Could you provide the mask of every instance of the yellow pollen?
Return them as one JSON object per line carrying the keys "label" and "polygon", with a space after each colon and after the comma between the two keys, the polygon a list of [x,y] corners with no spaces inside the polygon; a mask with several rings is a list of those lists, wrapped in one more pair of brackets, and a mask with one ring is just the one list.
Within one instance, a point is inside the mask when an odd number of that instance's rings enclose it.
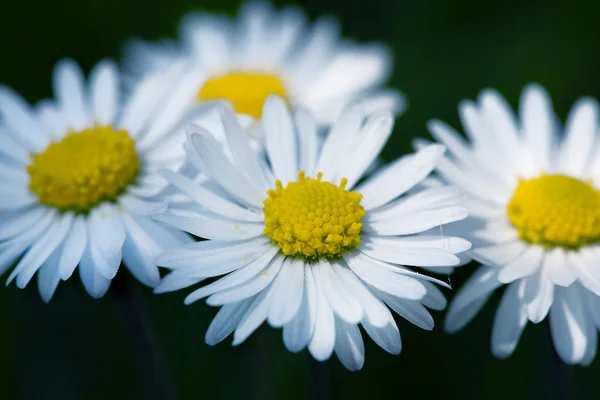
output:
{"label": "yellow pollen", "polygon": [[262,113],[263,106],[267,98],[271,95],[276,95],[286,99],[286,92],[283,84],[278,76],[261,73],[249,73],[236,72],[214,77],[206,81],[198,94],[198,99],[203,100],[220,100],[225,99],[230,101],[237,113],[247,114],[255,118],[260,118]]}
{"label": "yellow pollen", "polygon": [[125,130],[116,131],[110,126],[103,126],[70,133],[57,143],[51,143],[41,154],[32,154],[33,161],[27,168],[30,178],[29,188],[35,192],[41,203],[55,207],[62,211],[74,211],[78,213],[86,213],[101,202],[114,201],[119,194],[123,193],[127,186],[135,181],[139,167],[134,141],[130,138]]}
{"label": "yellow pollen", "polygon": [[539,177],[521,181],[517,187],[507,209],[508,216],[513,225],[517,228],[520,238],[528,242],[543,245],[548,248],[557,247],[576,249],[582,246],[600,241],[600,191],[595,190],[589,183],[564,175],[543,175]]}
{"label": "yellow pollen", "polygon": [[346,251],[356,248],[360,244],[361,219],[365,214],[364,208],[359,204],[362,198],[360,193],[345,190],[347,179],[343,178],[339,186],[321,181],[322,173],[318,174],[317,179],[306,178],[300,170],[298,182],[291,182],[284,188],[280,181],[276,181],[276,190],[268,190],[268,197],[264,202],[265,228],[264,232],[281,250],[286,256],[296,256],[311,260],[322,258],[336,258]]}

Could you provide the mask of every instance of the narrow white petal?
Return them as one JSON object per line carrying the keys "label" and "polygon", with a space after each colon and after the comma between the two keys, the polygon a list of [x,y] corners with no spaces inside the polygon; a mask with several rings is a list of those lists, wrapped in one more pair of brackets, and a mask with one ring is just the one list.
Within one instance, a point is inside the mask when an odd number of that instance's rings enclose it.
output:
{"label": "narrow white petal", "polygon": [[192,200],[207,210],[228,218],[248,222],[259,222],[264,221],[264,216],[260,213],[249,210],[234,203],[216,194],[196,183],[192,180],[174,172],[169,170],[164,169],[159,172],[164,178],[187,195]]}
{"label": "narrow white petal", "polygon": [[351,253],[347,253],[344,258],[348,265],[357,276],[370,285],[378,289],[394,296],[399,296],[407,299],[420,300],[426,293],[426,289],[417,279],[393,272],[380,267],[376,260],[371,259],[356,252]]}
{"label": "narrow white petal", "polygon": [[361,245],[361,251],[371,257],[383,261],[395,264],[430,267],[453,266],[458,265],[460,261],[458,257],[451,252],[438,248],[416,247],[398,247],[382,243],[365,243]]}
{"label": "narrow white petal", "polygon": [[[185,304],[190,304],[204,297],[206,297],[218,292],[232,288],[245,283],[256,276],[259,272],[263,271],[275,256],[279,250],[277,247],[272,247],[253,261],[222,278],[210,284],[196,290],[187,296],[185,300]],[[190,278],[189,273],[185,270],[178,270],[175,272],[180,272],[180,275],[185,274],[186,277]],[[157,289],[163,285],[163,280]]]}
{"label": "narrow white petal", "polygon": [[308,345],[314,331],[316,321],[317,309],[317,300],[316,287],[312,271],[312,266],[308,264],[304,264],[304,291],[300,308],[293,319],[283,327],[283,338],[285,346],[290,351],[295,353],[300,351]]}
{"label": "narrow white petal", "polygon": [[273,300],[269,308],[268,321],[271,326],[277,327],[281,327],[287,324],[298,312],[300,308],[304,291],[304,261],[300,259],[288,259],[284,261],[281,271],[276,278],[282,282],[274,289]]}
{"label": "narrow white petal", "polygon": [[315,275],[316,279],[321,281],[323,290],[327,299],[335,314],[350,324],[357,324],[363,318],[363,310],[360,303],[348,289],[337,273],[335,273],[331,264],[325,260],[320,260],[314,267],[316,272]]}
{"label": "narrow white petal", "polygon": [[39,269],[37,278],[39,291],[43,301],[47,303],[50,301],[57,287],[60,280],[60,272],[58,262],[60,255],[60,247],[52,253]]}
{"label": "narrow white petal", "polygon": [[215,306],[238,301],[252,296],[258,293],[268,286],[276,277],[278,275],[285,257],[279,256],[275,256],[262,272],[259,273],[253,278],[244,283],[232,288],[214,294],[207,299],[207,304]]}
{"label": "narrow white petal", "polygon": [[364,195],[361,204],[365,209],[369,210],[383,205],[391,201],[412,188],[430,174],[439,159],[443,154],[445,149],[443,145],[433,144],[421,150],[409,157],[402,158],[394,162],[383,171],[368,180],[359,186],[356,190]]}
{"label": "narrow white petal", "polygon": [[321,280],[315,278],[316,288],[316,318],[314,331],[308,346],[309,353],[317,360],[322,361],[329,359],[334,350],[335,342],[335,318],[334,313],[325,295]]}
{"label": "narrow white petal", "polygon": [[85,218],[86,217],[78,215],[74,220],[70,231],[68,235],[65,239],[60,258],[58,262],[60,273],[60,277],[62,280],[66,280],[70,278],[78,264],[88,243],[88,233]]}
{"label": "narrow white petal", "polygon": [[394,321],[393,317],[386,326],[380,327],[372,325],[369,320],[364,320],[361,322],[366,332],[373,340],[376,343],[383,349],[389,353],[395,355],[401,354],[402,344],[400,333],[395,321]]}
{"label": "narrow white petal", "polygon": [[529,320],[534,323],[539,323],[546,317],[552,304],[554,296],[554,286],[548,277],[547,273],[544,269],[540,269],[538,272],[527,278],[524,283],[524,291],[522,300]]}
{"label": "narrow white petal", "polygon": [[95,122],[101,125],[111,125],[115,118],[119,104],[119,73],[118,68],[114,62],[105,60],[98,63],[92,70],[90,74],[90,83],[91,103]]}
{"label": "narrow white petal", "polygon": [[80,67],[71,59],[63,59],[56,64],[53,74],[53,86],[55,96],[70,129],[77,131],[82,130],[91,123],[89,104],[86,97],[85,90],[85,81]]}
{"label": "narrow white petal", "polygon": [[44,132],[42,127],[35,118],[30,107],[22,97],[7,87],[0,86],[0,116],[2,116],[2,121],[9,127],[5,132],[12,135],[13,139],[31,152],[38,153],[43,151],[47,145],[49,138]]}
{"label": "narrow white petal", "polygon": [[240,240],[258,237],[262,235],[264,228],[264,223],[248,223],[238,222],[231,220],[208,218],[199,214],[195,217],[165,214],[153,216],[153,220],[164,223],[173,227],[190,233],[197,236],[213,240]]}
{"label": "narrow white petal", "polygon": [[498,275],[498,280],[504,283],[509,283],[514,281],[531,275],[537,271],[540,267],[545,253],[544,247],[540,245],[530,245],[528,248],[511,262],[502,267]]}
{"label": "narrow white petal", "polygon": [[92,258],[89,245],[88,245],[81,259],[78,270],[83,284],[89,294],[94,298],[99,298],[104,296],[110,286],[111,280],[104,277],[97,269]]}
{"label": "narrow white petal", "polygon": [[[127,233],[122,251],[123,261],[129,270],[139,281],[148,286],[153,287],[157,286],[160,281],[160,275],[157,267],[153,261],[155,257],[161,249],[161,243],[157,243],[151,235],[140,224],[136,218],[140,219],[145,217],[135,217],[126,212],[122,212],[121,217]],[[154,224],[154,222],[150,221],[148,222]]]}
{"label": "narrow white petal", "polygon": [[476,248],[470,251],[469,250],[469,255],[474,259],[485,265],[501,266],[510,263],[522,254],[528,246],[519,240],[516,240],[511,242]]}
{"label": "narrow white petal", "polygon": [[468,214],[466,209],[462,207],[444,207],[442,208],[420,212],[386,221],[368,221],[363,225],[363,229],[367,232],[375,235],[384,236],[406,235],[410,234],[419,233],[438,226],[465,219]]}
{"label": "narrow white petal", "polygon": [[434,322],[433,318],[429,312],[420,302],[396,297],[381,291],[376,292],[386,304],[393,310],[408,321],[421,328],[427,330],[432,330],[434,326]]}
{"label": "narrow white petal", "polygon": [[568,175],[583,178],[588,178],[585,174],[589,165],[594,146],[595,137],[598,131],[598,106],[594,99],[587,98],[583,98],[574,105],[567,119],[565,128],[566,136],[562,145],[559,157],[559,162],[558,171]]}
{"label": "narrow white petal", "polygon": [[497,278],[497,269],[485,266],[479,268],[459,290],[450,305],[444,323],[444,328],[448,333],[453,333],[461,329],[468,324],[489,298],[494,290],[503,284]]}
{"label": "narrow white petal", "polygon": [[305,171],[307,176],[313,176],[319,171],[314,171],[318,159],[319,141],[316,123],[308,111],[300,108],[294,112],[294,119],[298,132],[298,138],[300,150],[299,159],[299,169]]}
{"label": "narrow white petal", "polygon": [[25,209],[14,211],[10,214],[7,215],[7,218],[3,218],[0,225],[0,240],[8,240],[28,229],[36,223],[46,214],[48,213],[48,209],[44,207],[37,207],[30,209]]}
{"label": "narrow white petal", "polygon": [[215,345],[223,340],[234,331],[244,316],[251,304],[254,298],[250,298],[242,301],[225,305],[221,308],[209,326],[205,335],[205,341],[210,346]]}
{"label": "narrow white petal", "polygon": [[88,219],[90,240],[91,242],[95,243],[96,247],[105,258],[110,258],[121,249],[125,240],[126,232],[122,221],[117,212],[112,205],[106,204],[102,204],[91,211]]}
{"label": "narrow white petal", "polygon": [[235,330],[234,335],[233,345],[239,345],[244,341],[266,320],[271,302],[274,286],[275,285],[271,284],[257,295],[254,299]]}
{"label": "narrow white petal", "polygon": [[553,125],[554,114],[551,101],[547,92],[540,85],[528,85],[523,91],[521,98],[520,109],[519,113],[521,117],[525,142],[533,159],[537,162],[538,172],[548,170],[550,166],[550,159],[552,147]]}
{"label": "narrow white petal", "polygon": [[297,180],[298,165],[296,135],[290,111],[282,98],[271,96],[266,100],[263,110],[261,125],[265,135],[266,148],[269,160],[276,178],[282,181],[284,187],[288,182]]}
{"label": "narrow white petal", "polygon": [[566,287],[571,285],[577,278],[576,274],[568,263],[566,257],[565,251],[559,247],[555,247],[547,252],[543,262],[542,267],[547,273],[552,282],[556,285]]}
{"label": "narrow white petal", "polygon": [[356,371],[361,369],[364,363],[365,353],[364,344],[360,330],[356,324],[351,324],[336,316],[335,323],[335,353],[342,364],[350,371]]}
{"label": "narrow white petal", "polygon": [[585,355],[589,341],[586,330],[586,315],[580,295],[579,291],[572,287],[567,288],[557,287],[555,291],[555,299],[550,311],[550,324],[554,346],[558,354],[563,361],[568,364],[576,364],[581,362]]}
{"label": "narrow white petal", "polygon": [[525,326],[526,326],[528,319],[524,308],[520,301],[518,294],[519,283],[515,282],[510,285],[505,292],[498,308],[496,312],[492,334],[491,345],[492,354],[499,358],[505,358],[510,356],[515,349]]}

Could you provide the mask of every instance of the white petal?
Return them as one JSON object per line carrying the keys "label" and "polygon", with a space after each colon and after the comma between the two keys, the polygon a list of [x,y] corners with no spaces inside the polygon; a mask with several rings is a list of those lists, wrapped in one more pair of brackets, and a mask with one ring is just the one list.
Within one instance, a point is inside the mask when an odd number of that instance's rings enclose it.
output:
{"label": "white petal", "polygon": [[263,172],[255,151],[253,149],[248,132],[246,132],[232,111],[222,107],[220,114],[226,139],[230,150],[234,158],[237,162],[241,170],[244,171],[246,177],[252,182],[254,186],[259,188],[266,192],[270,187],[271,182],[267,182],[266,178]]}
{"label": "white petal", "polygon": [[421,301],[423,305],[431,309],[436,310],[442,310],[446,308],[447,302],[446,298],[442,292],[437,286],[430,282],[425,281],[421,283],[424,284],[427,290],[427,294]]}
{"label": "white petal", "polygon": [[308,347],[310,353],[317,361],[323,361],[329,359],[334,350],[335,342],[335,320],[334,313],[325,295],[323,287],[319,279],[315,279],[317,304],[316,307],[316,319],[314,331]]}
{"label": "white petal", "polygon": [[380,291],[376,292],[386,304],[397,313],[411,323],[425,330],[432,330],[434,326],[434,322],[433,318],[426,308],[422,304],[417,301],[399,298]]}
{"label": "white petal", "polygon": [[566,136],[561,147],[558,170],[562,173],[581,178],[588,178],[585,174],[589,165],[591,155],[594,149],[594,140],[598,130],[598,106],[596,102],[589,98],[583,98],[574,105],[567,119],[565,128]]}
{"label": "white petal", "polygon": [[344,177],[348,179],[347,186],[349,191],[360,179],[368,168],[378,156],[389,137],[392,131],[394,122],[394,117],[392,113],[387,111],[379,111],[368,117],[364,125],[358,133],[358,137],[349,150],[349,153],[343,156],[349,160],[353,161],[349,163],[340,163],[338,159],[331,171],[324,171],[331,174],[336,182]]}
{"label": "white petal", "polygon": [[76,131],[82,130],[91,123],[89,105],[87,101],[85,93],[85,81],[80,67],[71,59],[63,59],[56,64],[53,74],[53,86],[55,96],[70,129]]}
{"label": "white petal", "polygon": [[287,324],[298,312],[300,308],[304,291],[304,261],[300,259],[288,259],[284,261],[282,268],[277,277],[281,282],[274,290],[273,299],[269,309],[268,321],[271,326],[277,327],[281,327]]}
{"label": "white petal", "polygon": [[379,260],[396,264],[415,266],[435,267],[444,266],[453,266],[458,265],[460,261],[458,257],[452,253],[443,249],[420,247],[399,247],[392,245],[381,243],[366,242],[361,244],[361,251],[371,257]]}
{"label": "white petal", "polygon": [[364,314],[362,319],[362,323],[368,322],[375,327],[385,327],[393,317],[388,309],[379,298],[375,296],[359,278],[352,271],[348,266],[340,262],[335,262],[332,265],[334,272],[339,275],[347,289],[359,302],[363,310]]}
{"label": "white petal", "polygon": [[118,200],[125,210],[135,215],[145,216],[150,215],[158,214],[162,213],[166,211],[168,207],[168,203],[165,201],[151,201],[144,199],[142,199],[134,195],[129,194],[125,194],[120,196]]}
{"label": "white petal", "polygon": [[[121,217],[127,233],[122,251],[123,261],[129,270],[139,281],[148,286],[155,287],[160,281],[160,275],[158,269],[153,260],[161,249],[161,244],[156,242],[149,233],[142,227],[137,219],[126,212],[122,212]],[[147,222],[154,224],[151,220]],[[145,217],[136,217],[140,219]]]}
{"label": "white petal", "polygon": [[259,222],[264,221],[264,216],[256,212],[251,211],[225,199],[194,182],[194,181],[172,171],[163,169],[160,172],[163,177],[173,185],[182,191],[198,204],[207,210],[231,219],[250,222]]}
{"label": "white petal", "polygon": [[498,275],[498,280],[504,283],[508,283],[531,275],[539,269],[545,253],[544,247],[539,245],[530,245],[527,249],[511,262],[502,267]]}
{"label": "white petal", "polygon": [[17,276],[17,287],[24,288],[39,268],[56,249],[62,243],[68,232],[73,220],[73,214],[65,214],[49,227],[44,233],[33,245],[19,262],[8,278],[7,285]]}
{"label": "white petal", "polygon": [[276,256],[263,271],[258,274],[253,278],[242,284],[237,286],[212,295],[207,300],[207,304],[215,306],[235,302],[253,296],[261,291],[269,285],[276,277],[281,269],[284,257],[280,256]]}
{"label": "white petal", "polygon": [[60,280],[60,272],[58,264],[61,251],[59,247],[48,258],[41,266],[38,272],[38,289],[43,301],[47,303],[50,301],[57,287]]}
{"label": "white petal", "polygon": [[251,304],[254,298],[250,298],[242,301],[225,305],[221,308],[209,326],[205,336],[205,340],[208,345],[214,345],[222,341],[234,331],[244,316]]}
{"label": "white petal", "polygon": [[80,261],[87,244],[88,244],[88,235],[85,218],[84,216],[79,215],[74,218],[73,224],[69,233],[65,239],[60,258],[58,262],[60,273],[60,277],[62,280],[66,280],[70,278]]}
{"label": "white petal", "polygon": [[378,262],[356,252],[348,253],[343,257],[353,272],[357,274],[363,281],[376,288],[392,295],[415,300],[421,299],[426,293],[425,287],[416,279],[401,274],[395,273],[380,267]]}
{"label": "white petal", "polygon": [[90,246],[89,244],[84,252],[79,264],[79,274],[86,291],[94,298],[99,298],[104,296],[110,286],[111,280],[104,277],[97,269],[92,258],[90,250]]}
{"label": "white petal", "polygon": [[154,288],[153,293],[157,294],[175,291],[192,286],[204,280],[205,278],[190,277],[185,271],[176,270],[163,277],[158,285]]}
{"label": "white petal", "polygon": [[518,294],[519,283],[515,282],[508,287],[496,312],[492,334],[491,347],[493,355],[499,358],[505,358],[510,356],[513,352],[517,345],[524,328],[527,323],[527,316],[525,310],[520,301]]}
{"label": "white petal", "polygon": [[154,216],[153,220],[167,224],[177,229],[185,231],[197,236],[213,240],[223,240],[232,241],[253,238],[262,235],[264,228],[264,223],[247,223],[237,222],[230,220],[207,218],[199,214],[195,217],[163,214]]}
{"label": "white petal", "polygon": [[267,318],[269,308],[271,303],[274,285],[272,283],[255,297],[254,300],[238,325],[234,333],[233,345],[239,345],[253,333]]}
{"label": "white petal", "polygon": [[[253,261],[222,278],[210,284],[196,290],[187,296],[185,300],[185,304],[190,304],[200,299],[221,291],[229,289],[245,283],[256,276],[259,272],[263,271],[275,256],[279,250],[277,247],[272,247]],[[177,271],[178,272],[184,273],[186,277],[190,277],[188,272],[184,270]],[[163,281],[156,289],[162,291]]]}
{"label": "white petal", "polygon": [[445,149],[442,145],[433,144],[419,151],[411,157],[401,159],[393,163],[381,173],[368,180],[356,189],[364,196],[360,203],[368,210],[384,205],[407,191],[424,179],[434,168],[438,159],[442,156]]}
{"label": "white petal", "polygon": [[314,176],[315,172],[314,169],[317,163],[319,147],[317,128],[316,124],[309,112],[301,108],[297,108],[294,114],[294,119],[298,132],[299,150],[299,169],[304,171],[307,176]]}
{"label": "white petal", "polygon": [[114,62],[105,60],[98,63],[92,70],[90,74],[90,83],[91,103],[95,122],[101,125],[111,125],[115,118],[119,104],[119,70]]}
{"label": "white petal", "polygon": [[13,135],[13,139],[24,146],[29,152],[39,153],[43,151],[47,145],[49,139],[38,122],[35,118],[29,105],[24,101],[22,97],[10,89],[0,85],[0,114],[4,123],[8,126],[7,133]]}
{"label": "white petal", "polygon": [[283,99],[272,96],[267,99],[264,106],[261,123],[265,136],[266,148],[269,160],[276,178],[282,181],[284,187],[288,182],[297,180],[298,167],[296,135],[290,112]]}
{"label": "white petal", "polygon": [[523,91],[521,98],[520,109],[519,113],[522,120],[522,126],[525,142],[529,149],[530,154],[537,161],[538,172],[549,170],[550,164],[550,158],[552,147],[553,123],[554,113],[552,109],[552,104],[548,94],[540,85],[528,85]]}
{"label": "white petal", "polygon": [[360,330],[357,325],[348,323],[339,317],[336,317],[335,322],[335,329],[336,333],[335,338],[335,345],[334,349],[338,358],[345,367],[351,371],[356,371],[361,369],[364,363],[365,355],[364,345]]}
{"label": "white petal", "polygon": [[292,352],[299,352],[307,346],[312,336],[315,327],[317,311],[317,299],[316,288],[311,265],[305,263],[304,268],[304,291],[300,308],[293,319],[283,327],[283,337],[284,343],[287,349]]}
{"label": "white petal", "polygon": [[116,253],[120,251],[125,240],[126,232],[120,217],[112,205],[106,204],[102,204],[91,211],[88,219],[89,229],[90,241],[93,242],[105,259],[113,257]]}
{"label": "white petal", "polygon": [[10,186],[0,183],[0,191],[2,194],[2,198],[0,204],[0,211],[5,211],[14,212],[14,210],[21,209],[26,207],[32,204],[38,203],[38,198],[31,192],[22,188],[15,189],[12,185]]}
{"label": "white petal", "polygon": [[521,255],[526,250],[527,246],[521,240],[516,240],[511,242],[477,248],[469,251],[469,255],[474,259],[485,265],[489,265],[500,266],[505,265],[511,262]]}
{"label": "white petal", "polygon": [[584,248],[581,248],[578,252],[572,251],[567,251],[567,257],[568,267],[574,268],[579,278],[579,281],[584,287],[597,295],[600,295],[600,273],[595,272],[600,261],[593,250]]}
{"label": "white petal", "polygon": [[567,263],[565,251],[559,247],[555,247],[547,252],[543,262],[542,267],[547,273],[552,282],[557,285],[566,287],[571,285],[577,278],[576,274],[568,263]]}
{"label": "white petal", "polygon": [[544,269],[540,269],[538,272],[527,278],[524,283],[524,292],[522,300],[529,320],[534,323],[539,323],[545,318],[552,304],[554,296],[554,286],[548,277],[547,273]]}
{"label": "white petal", "polygon": [[402,343],[400,333],[393,317],[385,327],[379,327],[372,325],[369,321],[365,320],[362,321],[362,325],[367,333],[373,340],[376,343],[383,349],[391,354],[396,355],[400,354],[402,347]]}
{"label": "white petal", "polygon": [[9,218],[3,218],[0,225],[0,240],[9,240],[15,236],[17,236],[37,223],[42,216],[48,213],[48,209],[44,207],[37,207],[30,209],[24,209],[12,212],[6,216]]}
{"label": "white petal", "polygon": [[503,284],[497,280],[497,275],[498,271],[494,268],[485,266],[479,268],[459,290],[451,303],[444,322],[444,329],[451,334],[461,329],[470,321],[486,302],[494,290]]}
{"label": "white petal", "polygon": [[461,220],[467,217],[468,214],[466,209],[461,207],[443,207],[438,209],[423,211],[400,217],[387,221],[368,221],[363,225],[363,229],[367,232],[375,235],[386,236],[405,235],[423,232],[434,227]]}
{"label": "white petal", "polygon": [[262,192],[250,183],[239,169],[233,165],[223,152],[220,147],[206,130],[197,126],[192,126],[192,133],[189,140],[207,168],[207,172],[210,176],[215,178],[224,189],[239,201],[243,203],[254,207],[261,210],[263,206],[262,202],[266,198],[266,193]]}
{"label": "white petal", "polygon": [[325,260],[321,260],[314,266],[315,274],[315,278],[321,282],[324,293],[335,314],[350,324],[357,324],[363,318],[363,311],[360,303],[347,288],[339,276],[334,272],[331,264]]}
{"label": "white petal", "polygon": [[550,324],[554,346],[558,354],[563,361],[568,364],[576,364],[582,361],[585,355],[589,340],[586,333],[586,314],[578,290],[574,290],[574,287],[565,288],[557,287],[555,291],[555,299],[550,311]]}

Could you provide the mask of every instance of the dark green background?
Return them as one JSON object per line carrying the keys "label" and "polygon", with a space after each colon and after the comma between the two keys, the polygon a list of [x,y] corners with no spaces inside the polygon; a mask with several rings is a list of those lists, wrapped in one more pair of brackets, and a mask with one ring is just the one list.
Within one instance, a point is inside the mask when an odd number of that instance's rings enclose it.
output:
{"label": "dark green background", "polygon": [[[232,348],[228,341],[214,347],[204,345],[204,333],[215,311],[200,302],[188,307],[182,305],[186,291],[154,297],[149,289],[134,285],[132,295],[126,275],[120,275],[117,287],[101,300],[89,299],[77,277],[61,285],[49,306],[41,302],[34,281],[22,292],[13,285],[0,289],[0,399],[55,399],[160,398],[164,380],[170,381],[172,395],[184,399],[223,398],[272,398],[301,399],[307,397],[307,354],[291,354],[284,349],[280,331],[264,326],[240,347]],[[409,150],[412,137],[427,136],[425,121],[438,117],[458,127],[457,104],[463,98],[474,98],[485,86],[499,89],[515,107],[522,87],[535,80],[547,88],[563,121],[572,103],[582,95],[600,95],[599,1],[483,2],[479,1],[313,0],[301,3],[312,17],[326,13],[340,17],[344,34],[362,41],[386,41],[394,50],[397,59],[391,84],[407,93],[410,104],[408,112],[397,122],[395,134],[383,154],[389,160]],[[366,365],[360,373],[348,373],[335,358],[328,363],[333,397],[345,399],[383,397],[406,398],[519,399],[560,398],[560,386],[577,390],[571,397],[597,399],[600,392],[600,358],[587,368],[563,367],[554,363],[545,325],[528,326],[512,359],[494,360],[489,353],[489,337],[497,295],[468,328],[451,337],[440,331],[443,313],[434,313],[438,329],[428,333],[399,320],[404,349],[400,356],[390,356],[366,338]],[[58,58],[71,55],[88,70],[102,57],[120,58],[123,42],[132,35],[150,39],[175,35],[179,17],[194,7],[234,14],[238,1],[148,0],[69,0],[4,2],[0,14],[0,80],[34,102],[51,94],[51,69]],[[142,320],[150,328],[163,377],[156,373],[148,346],[137,336],[136,321]],[[451,278],[455,287],[462,283],[474,266],[467,266]]]}

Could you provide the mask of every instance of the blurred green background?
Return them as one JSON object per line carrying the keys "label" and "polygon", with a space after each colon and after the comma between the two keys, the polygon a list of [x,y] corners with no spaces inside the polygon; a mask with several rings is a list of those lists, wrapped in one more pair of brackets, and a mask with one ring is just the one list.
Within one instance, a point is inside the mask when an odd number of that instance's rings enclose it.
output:
{"label": "blurred green background", "polygon": [[[154,297],[149,289],[131,283],[122,274],[107,297],[94,301],[86,295],[78,278],[62,283],[50,305],[42,304],[34,282],[23,292],[14,286],[0,289],[0,399],[147,399],[169,396],[184,399],[222,398],[301,399],[309,397],[307,354],[290,354],[283,346],[280,331],[263,326],[242,345],[234,349],[228,340],[212,348],[204,344],[204,333],[216,310],[200,302],[187,307],[182,304],[186,291]],[[557,113],[564,120],[573,101],[584,95],[600,96],[600,29],[598,23],[600,1],[511,1],[498,2],[429,0],[425,1],[379,0],[314,0],[292,3],[303,6],[312,18],[325,13],[340,18],[344,35],[363,41],[385,41],[395,50],[396,62],[391,85],[404,91],[409,100],[409,111],[397,121],[395,134],[383,153],[387,161],[409,150],[412,137],[427,136],[426,121],[436,116],[458,127],[457,103],[463,98],[474,98],[485,86],[499,89],[515,107],[521,90],[529,82],[540,82],[551,92]],[[427,333],[399,319],[404,348],[401,356],[391,356],[366,339],[366,364],[360,373],[348,373],[334,357],[321,368],[325,377],[329,376],[331,393],[334,398],[353,399],[388,397],[408,398],[515,399],[561,398],[560,385],[572,385],[571,398],[596,399],[600,396],[600,357],[588,368],[556,366],[544,324],[528,326],[514,355],[508,360],[493,359],[489,351],[489,337],[498,296],[494,298],[471,325],[453,337],[441,332],[442,313],[434,313],[438,329]],[[179,18],[193,8],[234,14],[240,2],[228,0],[125,0],[37,0],[5,3],[0,14],[0,82],[9,85],[32,102],[51,95],[51,71],[57,58],[71,55],[88,71],[99,58],[121,58],[124,41],[133,36],[149,39],[174,36]],[[472,264],[452,275],[452,284],[457,288],[473,270]],[[151,333],[148,344],[135,333],[138,325],[144,323]]]}

